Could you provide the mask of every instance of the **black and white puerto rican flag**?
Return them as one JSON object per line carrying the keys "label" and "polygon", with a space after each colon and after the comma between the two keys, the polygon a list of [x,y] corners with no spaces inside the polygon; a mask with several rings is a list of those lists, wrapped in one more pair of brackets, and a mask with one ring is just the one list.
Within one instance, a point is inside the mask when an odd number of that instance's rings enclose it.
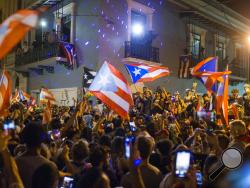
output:
{"label": "black and white puerto rican flag", "polygon": [[93,80],[96,75],[96,72],[93,70],[86,67],[84,67],[83,78],[83,88],[89,88],[89,87],[91,84]]}
{"label": "black and white puerto rican flag", "polygon": [[180,61],[178,74],[179,78],[183,79],[187,79],[191,77],[190,72],[190,70],[189,70],[191,67],[191,55],[181,55],[180,57]]}

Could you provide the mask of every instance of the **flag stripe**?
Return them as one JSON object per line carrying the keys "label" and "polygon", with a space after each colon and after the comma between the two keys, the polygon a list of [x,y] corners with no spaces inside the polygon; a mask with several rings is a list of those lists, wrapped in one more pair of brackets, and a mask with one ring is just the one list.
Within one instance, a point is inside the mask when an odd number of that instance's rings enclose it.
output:
{"label": "flag stripe", "polygon": [[114,92],[123,98],[131,105],[133,105],[133,101],[131,95],[125,92],[121,89],[118,87],[118,91]]}
{"label": "flag stripe", "polygon": [[112,109],[118,114],[122,117],[127,117],[128,115],[127,111],[123,110],[125,109],[123,108],[119,105],[117,104],[111,99],[105,95],[101,92],[95,91],[91,91],[91,93],[92,93],[98,98],[102,101],[108,106]]}
{"label": "flag stripe", "polygon": [[128,111],[129,109],[129,103],[126,101],[121,97],[115,93],[114,92],[102,91],[100,92],[105,95],[105,96],[109,98],[123,109],[125,110],[123,111]]}

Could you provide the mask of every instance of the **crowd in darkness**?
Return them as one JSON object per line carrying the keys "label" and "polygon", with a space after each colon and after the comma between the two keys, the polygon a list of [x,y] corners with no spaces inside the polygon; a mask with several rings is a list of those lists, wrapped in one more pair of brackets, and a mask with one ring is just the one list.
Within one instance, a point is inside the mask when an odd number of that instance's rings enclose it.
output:
{"label": "crowd in darkness", "polygon": [[[222,188],[237,187],[242,178],[234,179],[231,173],[240,173],[242,169],[250,163],[250,139],[246,115],[230,118],[229,126],[225,124],[221,115],[215,113],[215,105],[212,101],[213,97],[207,94],[199,95],[196,91],[195,83],[192,89],[188,90],[183,98],[178,92],[173,94],[160,87],[153,91],[145,87],[142,92],[133,93],[134,105],[130,110],[129,119],[123,119],[100,101],[94,102],[93,98],[86,94],[75,107],[65,107],[54,105],[52,109],[52,118],[50,123],[42,124],[43,112],[41,106],[28,110],[26,101],[13,103],[9,109],[9,114],[0,120],[0,187],[35,188],[55,188],[59,187],[68,188],[108,188],[112,187],[137,188],[197,188],[201,187]],[[221,165],[221,154],[227,148],[233,146],[241,147],[243,159],[241,166],[233,171],[225,169],[214,181],[210,181],[209,174]],[[178,173],[177,155],[181,152],[185,152],[191,155],[187,170],[182,177]],[[14,123],[14,128],[6,129],[4,125]],[[243,101],[242,107],[248,108],[247,100]],[[244,186],[249,187],[249,182],[245,182]],[[233,101],[238,100],[238,96],[234,96]],[[248,176],[246,174],[241,174],[240,177]],[[246,96],[250,94],[247,89]],[[185,162],[184,157],[180,163]]]}

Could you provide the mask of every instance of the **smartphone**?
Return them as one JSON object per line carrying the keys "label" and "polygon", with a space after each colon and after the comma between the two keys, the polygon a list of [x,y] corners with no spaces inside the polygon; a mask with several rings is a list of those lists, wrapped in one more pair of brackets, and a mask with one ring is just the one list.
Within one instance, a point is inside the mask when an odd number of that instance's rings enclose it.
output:
{"label": "smartphone", "polygon": [[136,122],[129,122],[130,128],[131,131],[134,132],[137,130],[135,123]]}
{"label": "smartphone", "polygon": [[12,120],[7,120],[9,121],[5,121],[3,126],[5,131],[7,131],[11,129],[15,129],[15,122]]}
{"label": "smartphone", "polygon": [[61,188],[73,188],[74,184],[74,179],[72,177],[66,176],[65,176],[63,180],[63,182]]}
{"label": "smartphone", "polygon": [[197,171],[196,174],[196,181],[198,186],[201,186],[203,184],[203,180],[202,173],[199,171]]}
{"label": "smartphone", "polygon": [[127,137],[125,139],[125,158],[129,159],[130,158],[131,150],[131,138]]}
{"label": "smartphone", "polygon": [[178,151],[176,157],[175,172],[176,176],[181,178],[185,178],[187,173],[190,166],[191,157],[191,153],[188,151]]}

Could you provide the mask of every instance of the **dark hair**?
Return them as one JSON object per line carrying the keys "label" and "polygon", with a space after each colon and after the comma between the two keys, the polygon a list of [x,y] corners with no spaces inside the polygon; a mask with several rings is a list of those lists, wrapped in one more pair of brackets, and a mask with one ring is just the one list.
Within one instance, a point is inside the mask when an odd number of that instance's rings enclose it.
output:
{"label": "dark hair", "polygon": [[26,125],[22,131],[21,134],[21,140],[29,147],[38,147],[40,146],[42,142],[46,140],[46,133],[45,133],[40,125],[34,122],[30,122],[32,123]]}
{"label": "dark hair", "polygon": [[58,172],[55,166],[50,163],[46,163],[36,169],[32,177],[32,188],[49,188],[53,187],[54,183],[58,180],[59,176]]}
{"label": "dark hair", "polygon": [[173,148],[173,144],[171,140],[167,139],[161,139],[163,140],[159,140],[156,145],[156,147],[159,151],[161,154],[161,155],[166,156],[171,155],[171,153]]}
{"label": "dark hair", "polygon": [[85,139],[89,142],[93,141],[92,140],[92,129],[88,127],[84,127],[84,128],[81,133],[81,138]]}
{"label": "dark hair", "polygon": [[105,153],[103,149],[104,148],[102,148],[99,146],[98,146],[94,148],[91,152],[89,156],[89,160],[93,167],[97,167],[104,161],[105,157]]}
{"label": "dark hair", "polygon": [[49,125],[52,129],[60,129],[61,127],[61,123],[59,117],[56,117],[52,119]]}
{"label": "dark hair", "polygon": [[88,144],[87,141],[81,140],[78,141],[78,142],[73,145],[72,150],[72,156],[73,160],[77,161],[81,161],[87,157],[89,152]]}
{"label": "dark hair", "polygon": [[138,136],[137,142],[137,146],[140,153],[140,155],[142,159],[146,159],[150,156],[152,149],[153,145],[151,141],[151,140],[146,137],[142,136],[140,136],[139,138]]}
{"label": "dark hair", "polygon": [[100,138],[99,143],[101,145],[111,147],[111,139],[108,135],[104,135]]}
{"label": "dark hair", "polygon": [[221,149],[225,150],[228,146],[230,142],[230,141],[229,137],[224,134],[219,134],[218,137],[218,141],[219,145],[221,148]]}
{"label": "dark hair", "polygon": [[123,155],[124,153],[124,139],[121,137],[118,136],[116,137],[112,140],[111,147],[112,153],[119,154],[119,155]]}

